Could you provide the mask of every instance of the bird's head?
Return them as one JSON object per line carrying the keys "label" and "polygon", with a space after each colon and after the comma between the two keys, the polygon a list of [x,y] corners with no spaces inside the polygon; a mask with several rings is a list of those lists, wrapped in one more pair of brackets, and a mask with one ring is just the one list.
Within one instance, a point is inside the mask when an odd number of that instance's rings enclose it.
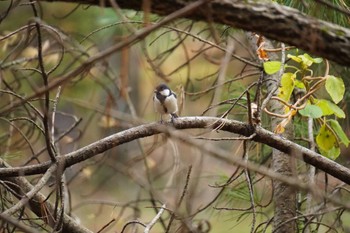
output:
{"label": "bird's head", "polygon": [[165,84],[161,84],[157,86],[154,92],[154,93],[163,95],[164,96],[169,96],[171,93],[171,91],[169,87]]}

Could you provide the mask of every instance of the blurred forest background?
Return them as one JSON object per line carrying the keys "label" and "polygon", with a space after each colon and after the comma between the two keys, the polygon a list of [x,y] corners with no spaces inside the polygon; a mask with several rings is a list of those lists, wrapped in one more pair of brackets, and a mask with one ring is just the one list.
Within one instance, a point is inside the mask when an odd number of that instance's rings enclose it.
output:
{"label": "blurred forest background", "polygon": [[[130,36],[143,29],[155,25],[162,20],[160,16],[139,11],[120,9],[115,5],[111,7],[95,6],[56,2],[50,3],[42,1],[0,1],[0,96],[0,153],[2,161],[14,167],[42,164],[56,156],[67,154],[110,135],[143,124],[159,121],[159,116],[154,112],[152,99],[155,86],[166,82],[178,96],[179,116],[223,116],[238,121],[249,122],[248,101],[245,92],[249,90],[251,100],[268,95],[268,91],[258,89],[257,80],[261,79],[262,72],[256,52],[249,42],[246,31],[225,25],[179,18],[154,30],[140,41],[130,43],[98,61],[87,62],[92,57],[124,41]],[[149,223],[160,211],[164,211],[150,232],[271,232],[274,213],[272,179],[229,163],[230,158],[218,157],[163,134],[153,136],[122,144],[66,169],[61,177],[52,175],[39,190],[55,207],[56,212],[50,215],[59,215],[59,207],[80,224],[94,232],[144,232],[144,224]],[[296,193],[297,218],[293,219],[301,232],[350,232],[349,213],[347,207],[335,205],[320,197],[308,201],[308,193],[303,190]],[[265,167],[270,168],[272,147],[245,140],[236,140],[238,136],[217,130],[201,129],[186,129],[184,133],[195,138],[204,145],[209,144],[229,152],[231,156],[248,160]],[[345,28],[350,28],[350,16],[315,1],[279,1],[279,4],[291,6],[314,17],[337,24]],[[314,173],[315,181],[320,189],[348,203],[349,199],[348,185],[318,170]],[[35,215],[24,205],[13,216],[34,232],[50,232],[54,229],[45,224],[46,220]],[[294,138],[291,140],[309,148],[306,117],[299,114],[293,118]],[[18,202],[9,184],[3,180],[0,185],[1,212],[8,210]],[[349,68],[330,62],[329,73],[344,80],[345,88],[349,87]],[[309,166],[298,160],[293,160],[296,167],[292,175],[306,182],[309,172]],[[31,232],[2,220],[0,232]],[[46,94],[34,95],[48,84],[72,75],[68,81],[54,87]],[[314,76],[322,76],[327,66],[324,62],[310,66]],[[348,167],[348,150],[341,144],[341,154],[336,161]],[[345,92],[343,100],[337,105],[348,115],[349,92]],[[261,116],[261,126],[270,130],[271,116],[263,112]],[[297,48],[286,45],[285,53],[297,56],[305,53]],[[349,13],[350,5],[344,1],[329,1]],[[348,136],[349,120],[336,118]],[[34,185],[42,179],[41,175],[24,176]],[[31,100],[11,108],[14,103],[29,96]],[[318,97],[329,98],[324,88],[318,91]],[[282,52],[267,52],[280,60]],[[277,48],[283,46],[277,41],[272,41],[271,45]],[[287,58],[287,63],[296,66],[297,62]],[[314,125],[315,135],[321,126]],[[71,72],[81,69],[77,74]]]}

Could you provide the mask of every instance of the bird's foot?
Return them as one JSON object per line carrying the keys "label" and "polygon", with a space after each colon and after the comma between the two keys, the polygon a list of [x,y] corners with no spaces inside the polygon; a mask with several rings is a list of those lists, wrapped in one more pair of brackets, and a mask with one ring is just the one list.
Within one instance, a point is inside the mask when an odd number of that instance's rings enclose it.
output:
{"label": "bird's foot", "polygon": [[178,116],[176,113],[172,113],[171,116],[171,123],[174,123],[174,119],[179,117]]}

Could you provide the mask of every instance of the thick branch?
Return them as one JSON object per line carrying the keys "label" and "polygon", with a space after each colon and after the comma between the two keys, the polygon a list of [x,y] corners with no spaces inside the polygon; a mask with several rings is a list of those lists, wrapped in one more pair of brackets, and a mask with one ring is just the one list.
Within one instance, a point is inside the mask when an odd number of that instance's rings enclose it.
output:
{"label": "thick branch", "polygon": [[[210,19],[216,23],[224,24],[250,31],[256,32],[269,38],[284,42],[302,49],[313,54],[332,60],[343,65],[350,66],[350,30],[346,28],[311,17],[292,8],[280,5],[276,3],[270,3],[263,1],[253,1],[255,2],[236,0],[217,0],[199,10],[193,11],[190,15],[186,15],[187,18],[206,21]],[[196,0],[152,0],[151,11],[162,16],[167,15],[183,7],[187,4]],[[118,4],[121,8],[125,8],[137,10],[142,10],[142,1],[138,0],[117,0]],[[78,1],[68,0],[59,0],[66,2],[79,2],[84,4],[101,5],[101,0],[82,0]],[[106,6],[109,6],[109,1],[104,1]],[[57,0],[45,0],[50,2],[54,2]]]}
{"label": "thick branch", "polygon": [[[255,133],[251,140],[258,142],[263,143],[290,155],[303,160],[308,163],[350,185],[350,170],[347,168],[315,152],[308,149],[260,127],[254,129],[248,124],[237,121],[212,117],[182,117],[176,119],[173,125],[176,129],[207,128],[212,129],[220,128],[220,130],[237,134],[248,137]],[[82,148],[61,157],[58,162],[65,167],[69,167],[92,157],[107,150],[122,144],[141,138],[150,136],[161,133],[171,133],[175,128],[157,123],[149,123],[151,124],[140,125],[109,136]],[[0,168],[0,178],[15,176],[28,175],[44,173],[51,166],[51,161],[37,165],[33,165],[24,167],[12,168]],[[3,163],[2,167],[6,167]],[[231,161],[227,159],[229,163]]]}

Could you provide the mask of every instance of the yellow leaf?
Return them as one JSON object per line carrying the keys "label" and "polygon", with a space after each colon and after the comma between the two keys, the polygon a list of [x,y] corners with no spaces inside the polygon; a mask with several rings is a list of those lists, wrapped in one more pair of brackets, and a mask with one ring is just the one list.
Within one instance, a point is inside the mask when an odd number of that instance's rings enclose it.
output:
{"label": "yellow leaf", "polygon": [[103,116],[100,118],[99,125],[100,126],[104,128],[109,128],[117,126],[119,122],[113,118],[109,116]]}
{"label": "yellow leaf", "polygon": [[280,134],[282,134],[285,130],[285,128],[280,124],[279,124],[276,126],[275,133]]}
{"label": "yellow leaf", "polygon": [[284,73],[281,79],[281,87],[279,88],[279,92],[278,97],[288,102],[294,89],[295,85],[295,74],[291,73]]}
{"label": "yellow leaf", "polygon": [[332,131],[327,128],[326,124],[324,124],[320,129],[320,130],[316,138],[317,145],[323,150],[327,152],[328,151],[332,149],[336,144],[337,140],[336,137]]}

